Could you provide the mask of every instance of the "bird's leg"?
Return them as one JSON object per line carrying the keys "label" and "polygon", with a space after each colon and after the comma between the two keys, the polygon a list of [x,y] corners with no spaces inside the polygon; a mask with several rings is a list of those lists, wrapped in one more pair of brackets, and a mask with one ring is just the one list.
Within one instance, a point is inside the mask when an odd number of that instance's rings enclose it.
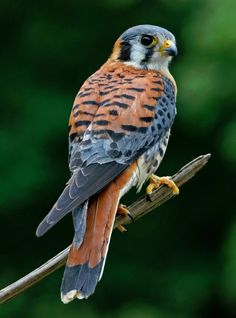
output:
{"label": "bird's leg", "polygon": [[[132,221],[133,223],[134,221],[134,220],[132,216],[124,204],[119,204],[117,211],[117,215],[121,215],[125,217],[128,216]],[[120,232],[124,232],[127,231],[125,227],[120,224],[119,225],[118,223],[117,228]]]}
{"label": "bird's leg", "polygon": [[179,189],[175,183],[169,178],[171,177],[159,177],[153,174],[150,177],[150,183],[146,189],[146,192],[149,196],[153,191],[153,190],[158,188],[159,187],[163,184],[167,185],[168,187],[172,189],[173,194],[177,195],[178,193],[179,195]]}

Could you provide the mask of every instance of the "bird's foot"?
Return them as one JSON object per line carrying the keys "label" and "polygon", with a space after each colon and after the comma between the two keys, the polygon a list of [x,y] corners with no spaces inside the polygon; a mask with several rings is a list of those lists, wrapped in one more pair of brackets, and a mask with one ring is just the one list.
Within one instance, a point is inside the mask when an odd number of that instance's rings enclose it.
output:
{"label": "bird's foot", "polygon": [[172,189],[173,194],[177,195],[178,193],[179,195],[179,189],[172,179],[171,178],[166,176],[167,177],[159,177],[153,174],[150,177],[150,183],[146,189],[146,192],[149,196],[153,191],[153,190],[158,188],[163,184],[167,185],[168,187]]}
{"label": "bird's foot", "polygon": [[[134,221],[134,220],[132,216],[124,204],[120,204],[118,207],[117,211],[117,215],[120,215],[125,217],[128,216],[132,221],[133,223]],[[124,225],[119,224],[118,223],[117,228],[120,232],[124,232],[128,230],[123,226]]]}

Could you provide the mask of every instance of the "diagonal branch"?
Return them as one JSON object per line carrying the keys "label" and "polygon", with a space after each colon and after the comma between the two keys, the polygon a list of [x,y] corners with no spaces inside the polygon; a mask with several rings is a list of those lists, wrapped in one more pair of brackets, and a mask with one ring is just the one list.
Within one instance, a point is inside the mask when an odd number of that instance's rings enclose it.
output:
{"label": "diagonal branch", "polygon": [[[0,304],[14,297],[38,282],[65,264],[69,251],[70,246],[65,249],[42,265],[38,268],[28,274],[0,291]],[[170,188],[162,186],[156,190],[149,196],[145,195],[140,198],[128,207],[128,209],[132,216],[135,221],[167,201],[174,196]],[[177,173],[172,176],[172,180],[175,182],[178,187],[180,187],[185,183],[189,181],[199,170],[201,170],[208,161],[211,155],[207,154],[198,157],[181,168]],[[118,216],[114,228],[115,228],[119,225],[117,224],[124,225],[128,224],[132,222],[130,217],[124,217]]]}

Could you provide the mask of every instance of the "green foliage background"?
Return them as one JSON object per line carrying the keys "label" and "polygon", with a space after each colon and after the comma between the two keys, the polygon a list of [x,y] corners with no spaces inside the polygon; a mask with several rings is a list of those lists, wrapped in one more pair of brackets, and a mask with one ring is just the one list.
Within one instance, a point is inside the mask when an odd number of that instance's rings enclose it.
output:
{"label": "green foliage background", "polygon": [[[1,115],[0,120],[0,174],[1,265],[0,286],[5,286],[33,269],[68,245],[72,238],[71,218],[67,217],[44,237],[38,240],[34,233],[39,222],[52,206],[68,178],[67,157],[67,122],[74,97],[83,81],[102,64],[110,53],[114,41],[125,29],[136,24],[149,23],[165,27],[175,34],[178,42],[179,55],[171,68],[178,85],[178,112],[167,153],[159,171],[159,175],[170,175],[197,155],[212,152],[212,158],[207,166],[197,177],[182,188],[180,196],[128,228],[126,235],[114,232],[104,275],[94,295],[86,301],[76,301],[66,306],[60,302],[59,291],[63,269],[59,270],[13,300],[1,306],[0,316],[6,318],[76,317],[161,318],[236,317],[236,213],[235,209],[236,145],[235,76],[236,42],[235,22],[236,2],[232,0],[201,0],[193,1],[149,0],[53,1],[1,0],[0,6],[1,45],[0,72]],[[133,201],[136,196],[134,191],[125,197],[124,204]]]}

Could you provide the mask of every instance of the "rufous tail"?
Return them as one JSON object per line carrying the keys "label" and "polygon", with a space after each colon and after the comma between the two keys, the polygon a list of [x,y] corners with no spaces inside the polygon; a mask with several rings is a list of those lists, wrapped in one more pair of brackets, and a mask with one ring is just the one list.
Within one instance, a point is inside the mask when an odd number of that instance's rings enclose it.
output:
{"label": "rufous tail", "polygon": [[87,214],[86,230],[82,244],[78,248],[75,239],[72,244],[63,277],[61,289],[61,298],[64,303],[68,303],[76,297],[80,299],[87,298],[93,293],[98,282],[101,278],[111,235],[119,200],[119,191],[114,191],[114,186],[112,183],[99,194],[89,199],[89,204]]}
{"label": "rufous tail", "polygon": [[[125,171],[106,186],[101,193],[95,195],[88,200],[88,206],[86,201],[81,207],[73,213],[74,225],[76,229],[74,239],[69,254],[65,269],[61,287],[61,298],[63,303],[67,303],[76,298],[82,299],[87,298],[94,293],[96,286],[102,275],[104,267],[112,231],[119,202],[120,196],[124,193],[128,186],[132,184],[134,176],[137,170],[137,165],[133,162]],[[85,225],[82,221],[82,217],[87,215],[85,232],[82,241],[80,234]],[[76,220],[78,215],[78,223]]]}

